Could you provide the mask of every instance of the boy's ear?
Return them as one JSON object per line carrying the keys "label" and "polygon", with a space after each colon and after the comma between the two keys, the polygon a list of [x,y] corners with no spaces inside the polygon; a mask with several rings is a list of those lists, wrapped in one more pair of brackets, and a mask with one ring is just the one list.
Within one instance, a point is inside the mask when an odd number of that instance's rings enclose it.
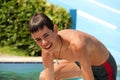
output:
{"label": "boy's ear", "polygon": [[54,25],[54,32],[57,33],[58,33],[58,29],[57,25]]}

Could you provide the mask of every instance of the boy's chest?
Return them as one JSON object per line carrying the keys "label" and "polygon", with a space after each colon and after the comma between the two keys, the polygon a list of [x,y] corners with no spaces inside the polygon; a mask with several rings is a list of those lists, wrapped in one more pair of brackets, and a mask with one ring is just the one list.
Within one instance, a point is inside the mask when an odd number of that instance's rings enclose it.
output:
{"label": "boy's chest", "polygon": [[60,58],[68,60],[75,61],[77,59],[76,56],[71,49],[65,49],[65,50],[61,52],[60,57]]}

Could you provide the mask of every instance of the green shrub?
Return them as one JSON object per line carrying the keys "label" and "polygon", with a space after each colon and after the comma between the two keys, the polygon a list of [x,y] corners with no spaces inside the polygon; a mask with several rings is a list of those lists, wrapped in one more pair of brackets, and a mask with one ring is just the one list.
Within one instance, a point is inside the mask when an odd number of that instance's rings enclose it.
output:
{"label": "green shrub", "polygon": [[28,29],[28,24],[30,19],[35,12],[42,12],[48,15],[59,28],[59,30],[69,28],[71,24],[71,19],[69,14],[65,9],[48,3],[44,0],[0,0],[0,46],[12,46],[16,49],[22,49],[28,51],[28,55],[32,56],[39,55],[40,49],[35,43],[31,37],[31,36]]}

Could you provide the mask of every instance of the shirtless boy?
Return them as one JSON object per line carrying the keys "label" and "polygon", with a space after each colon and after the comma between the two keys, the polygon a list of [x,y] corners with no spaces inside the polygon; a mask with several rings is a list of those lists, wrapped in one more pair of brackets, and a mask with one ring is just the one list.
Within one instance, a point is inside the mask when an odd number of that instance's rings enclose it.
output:
{"label": "shirtless boy", "polygon": [[[29,29],[33,39],[34,39],[38,46],[41,47],[42,51],[42,58],[44,66],[44,70],[40,73],[40,80],[61,80],[67,78],[77,77],[81,77],[85,80],[116,80],[117,68],[116,63],[114,59],[110,53],[107,49],[99,40],[92,36],[86,33],[76,30],[68,29],[59,31],[58,33],[57,26],[53,24],[53,23],[45,14],[39,13],[35,13],[31,19],[29,23]],[[54,59],[61,59],[56,62],[54,62]]]}

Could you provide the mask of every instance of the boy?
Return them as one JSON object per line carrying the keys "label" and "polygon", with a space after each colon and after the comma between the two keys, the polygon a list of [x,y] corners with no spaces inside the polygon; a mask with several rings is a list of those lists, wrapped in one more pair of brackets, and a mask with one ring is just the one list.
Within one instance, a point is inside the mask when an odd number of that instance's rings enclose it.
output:
{"label": "boy", "polygon": [[[43,72],[41,72],[40,76],[40,80],[57,80],[74,77],[80,77],[82,76],[84,80],[116,80],[117,69],[115,60],[105,46],[98,40],[94,37],[86,33],[80,31],[68,29],[59,31],[58,33],[57,26],[53,24],[53,23],[45,14],[39,13],[35,13],[31,19],[29,23],[29,29],[33,39],[34,39],[38,46],[41,47],[42,51],[42,58],[44,66],[44,68]],[[62,60],[58,60],[56,64],[52,61],[55,59],[60,59]]]}

